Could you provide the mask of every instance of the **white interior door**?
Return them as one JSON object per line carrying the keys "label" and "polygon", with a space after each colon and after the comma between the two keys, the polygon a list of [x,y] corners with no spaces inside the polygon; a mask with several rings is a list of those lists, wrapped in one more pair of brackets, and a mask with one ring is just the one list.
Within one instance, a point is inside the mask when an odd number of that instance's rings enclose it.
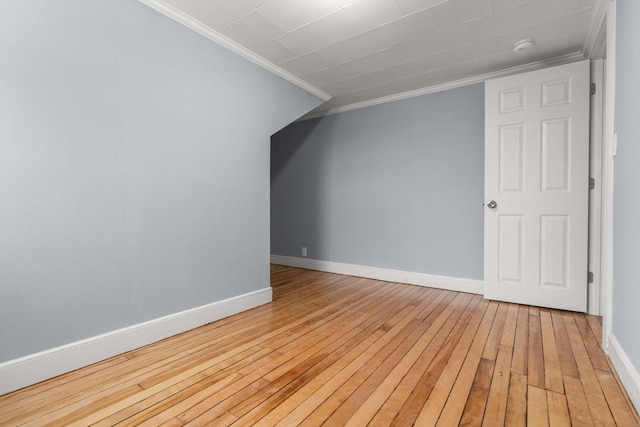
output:
{"label": "white interior door", "polygon": [[587,307],[589,152],[589,99],[590,95],[589,60],[489,81],[485,84],[485,298],[585,312]]}

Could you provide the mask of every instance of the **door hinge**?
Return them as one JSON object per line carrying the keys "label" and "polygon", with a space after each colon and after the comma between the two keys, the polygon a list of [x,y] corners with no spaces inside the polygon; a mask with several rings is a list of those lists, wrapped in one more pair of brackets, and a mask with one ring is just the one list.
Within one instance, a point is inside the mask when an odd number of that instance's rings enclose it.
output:
{"label": "door hinge", "polygon": [[587,283],[593,283],[594,279],[594,275],[593,272],[588,272],[587,279]]}
{"label": "door hinge", "polygon": [[596,83],[591,83],[590,88],[590,93],[591,95],[595,95],[596,93]]}
{"label": "door hinge", "polygon": [[591,190],[595,189],[595,179],[593,178],[589,178],[589,189]]}

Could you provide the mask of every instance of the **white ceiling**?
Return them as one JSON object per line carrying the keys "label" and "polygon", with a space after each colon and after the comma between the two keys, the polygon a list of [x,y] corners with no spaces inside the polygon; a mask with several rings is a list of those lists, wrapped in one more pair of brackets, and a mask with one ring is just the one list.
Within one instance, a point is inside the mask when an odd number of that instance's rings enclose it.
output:
{"label": "white ceiling", "polygon": [[[317,110],[324,111],[411,91],[577,52],[583,52],[594,28],[592,21],[601,0],[157,0],[170,12],[197,22],[233,41],[312,86],[333,97]],[[528,38],[535,42],[534,50],[524,55],[513,54],[513,43]]]}

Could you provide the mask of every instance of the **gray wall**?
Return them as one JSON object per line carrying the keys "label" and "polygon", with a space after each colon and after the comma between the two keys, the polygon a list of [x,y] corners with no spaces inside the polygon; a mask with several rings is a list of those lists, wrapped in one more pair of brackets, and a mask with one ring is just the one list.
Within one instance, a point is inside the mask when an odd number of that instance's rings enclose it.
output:
{"label": "gray wall", "polygon": [[0,213],[0,362],[116,329],[269,286],[269,135],[317,105],[320,100],[136,1],[0,1],[1,208]]}
{"label": "gray wall", "polygon": [[483,279],[483,254],[484,86],[480,84],[291,124],[272,137],[271,206],[271,254],[300,257],[302,246],[308,247],[308,258],[473,279]]}
{"label": "gray wall", "polygon": [[614,169],[614,218],[613,251],[614,261],[613,312],[613,332],[637,370],[640,371],[640,172],[640,51],[638,45],[640,41],[640,2],[633,0],[618,0],[616,12],[616,77],[615,130],[617,134],[618,146]]}

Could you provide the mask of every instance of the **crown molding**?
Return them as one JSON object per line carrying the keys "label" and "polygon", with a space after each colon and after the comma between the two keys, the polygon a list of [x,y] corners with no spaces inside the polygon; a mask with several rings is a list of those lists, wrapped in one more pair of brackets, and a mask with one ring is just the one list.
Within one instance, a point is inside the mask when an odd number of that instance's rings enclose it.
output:
{"label": "crown molding", "polygon": [[482,82],[488,80],[550,67],[569,63],[584,60],[586,56],[581,52],[576,52],[549,59],[538,61],[484,74],[414,90],[391,95],[333,108],[322,111],[311,112],[297,120],[300,121],[306,120],[349,111],[406,99],[427,94],[439,92]]}
{"label": "crown molding", "polygon": [[220,45],[286,80],[325,101],[329,100],[332,96],[297,77],[230,39],[206,26],[183,12],[172,7],[158,0],[138,0],[142,3],[150,7],[160,13],[180,23]]}
{"label": "crown molding", "polygon": [[583,45],[583,51],[586,58],[595,59],[600,59],[605,57],[606,51],[606,16],[608,0],[597,0],[594,4],[594,10],[585,41]]}

